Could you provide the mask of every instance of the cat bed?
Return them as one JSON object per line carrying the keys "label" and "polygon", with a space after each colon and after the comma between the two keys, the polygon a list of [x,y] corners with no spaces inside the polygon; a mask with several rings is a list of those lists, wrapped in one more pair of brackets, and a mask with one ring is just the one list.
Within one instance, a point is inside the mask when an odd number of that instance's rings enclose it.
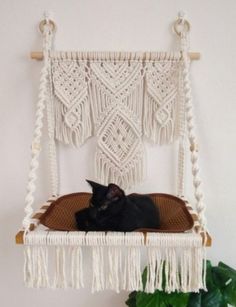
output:
{"label": "cat bed", "polygon": [[[112,290],[141,291],[152,293],[156,290],[171,292],[196,292],[205,288],[206,263],[205,246],[211,246],[211,238],[207,232],[204,202],[200,174],[198,147],[195,131],[193,104],[189,74],[190,62],[188,40],[189,25],[182,13],[174,24],[175,31],[180,37],[180,50],[176,52],[62,52],[51,49],[55,24],[47,17],[42,21],[40,29],[43,33],[43,54],[44,64],[42,68],[36,115],[35,128],[31,149],[31,159],[22,227],[16,236],[16,243],[24,245],[24,280],[27,287],[63,288],[70,287],[78,289],[84,287],[84,276],[89,277],[84,260],[90,259],[89,272],[93,274],[90,283],[93,292],[108,289]],[[159,206],[161,226],[158,231],[145,230],[133,232],[88,232],[78,231],[75,227],[74,213],[88,205],[89,193],[78,193],[49,199],[35,214],[33,208],[35,195],[37,174],[43,133],[44,113],[47,115],[48,129],[51,195],[60,195],[60,171],[57,146],[57,141],[71,145],[80,146],[91,136],[96,138],[94,177],[105,184],[113,182],[125,190],[142,181],[144,174],[144,139],[160,145],[178,142],[178,149],[176,195],[185,195],[186,154],[189,147],[197,215],[192,210],[188,203],[174,196],[163,194],[150,194],[154,201]],[[145,290],[142,285],[142,264],[147,265],[147,280]],[[49,228],[40,227],[42,223]],[[163,288],[163,279],[166,284]]]}
{"label": "cat bed", "polygon": [[[81,193],[76,193],[65,195],[55,200],[40,218],[40,223],[52,230],[69,231],[76,231],[77,229],[74,214],[78,211],[88,206],[92,194],[80,192]],[[159,210],[160,214],[160,218],[161,224],[159,229],[148,229],[148,231],[163,232],[185,232],[193,227],[193,219],[186,207],[185,201],[172,195],[156,193],[148,194],[152,199]],[[138,229],[141,231],[145,231],[145,229]]]}

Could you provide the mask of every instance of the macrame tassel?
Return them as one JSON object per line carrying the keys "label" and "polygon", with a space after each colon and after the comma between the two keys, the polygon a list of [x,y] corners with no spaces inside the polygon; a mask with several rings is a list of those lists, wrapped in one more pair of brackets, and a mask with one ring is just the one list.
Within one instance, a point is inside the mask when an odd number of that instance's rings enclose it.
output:
{"label": "macrame tassel", "polygon": [[[55,135],[56,139],[65,143],[66,144],[71,144],[78,148],[81,145],[91,136],[92,132],[92,128],[91,121],[90,117],[89,104],[88,100],[82,101],[80,105],[76,108],[76,112],[83,118],[83,124],[81,121],[73,123],[69,123],[72,121],[73,114],[69,114],[66,116],[66,112],[68,112],[65,107],[60,100],[56,99],[54,104],[55,108]],[[66,122],[64,119],[68,118]]]}
{"label": "macrame tassel", "polygon": [[161,144],[159,145],[171,143],[173,141],[174,123],[174,118],[169,117],[169,120],[167,120],[168,113],[162,110],[157,111],[158,107],[157,103],[156,102],[153,98],[146,95],[145,96],[144,108],[143,127],[145,136],[154,143]]}
{"label": "macrame tassel", "polygon": [[125,234],[121,232],[108,232],[106,236],[106,243],[108,247],[108,272],[106,284],[106,289],[108,289],[115,290],[117,293],[120,292],[120,288],[121,284],[120,280],[122,275],[123,275],[122,264],[122,248],[124,245]]}
{"label": "macrame tassel", "polygon": [[72,288],[76,288],[77,289],[82,288],[84,287],[83,274],[82,254],[82,250],[81,246],[72,246],[71,249],[71,255],[70,253],[71,259],[71,284]]}
{"label": "macrame tassel", "polygon": [[24,249],[24,282],[27,287],[33,287],[33,276],[32,259],[32,247],[29,246],[25,246]]}
{"label": "macrame tassel", "polygon": [[67,144],[71,144],[77,147],[84,143],[92,134],[92,129],[90,109],[90,103],[88,97],[87,80],[87,65],[82,61],[71,61],[64,59],[60,61],[56,60],[52,60],[52,82],[51,87],[53,88],[55,97],[54,101],[55,115],[55,135],[57,139]]}
{"label": "macrame tassel", "polygon": [[119,169],[114,163],[113,161],[108,158],[108,156],[104,155],[103,151],[99,147],[95,155],[95,176],[102,184],[107,184],[111,182],[116,184],[120,186],[124,189],[127,189],[134,185],[142,180],[146,172],[144,168],[143,151],[143,145],[140,146],[141,152],[130,161],[123,170]]}
{"label": "macrame tassel", "polygon": [[55,249],[55,269],[54,286],[52,287],[57,288],[66,288],[67,286],[66,276],[65,259],[65,246],[56,246]]}
{"label": "macrame tassel", "polygon": [[92,284],[92,293],[106,289],[105,288],[105,271],[104,254],[105,236],[106,236],[105,232],[88,232],[86,236],[86,244],[91,247],[92,257],[92,267],[93,271]]}
{"label": "macrame tassel", "polygon": [[144,244],[144,237],[143,233],[137,233],[126,233],[125,236],[125,250],[124,269],[123,276],[124,274],[123,285],[123,289],[129,291],[137,291],[142,290],[143,286],[142,285],[141,262],[141,248]]}
{"label": "macrame tassel", "polygon": [[179,289],[179,279],[178,264],[176,250],[174,247],[171,248],[171,247],[165,250],[166,258],[165,267],[164,265],[165,271],[166,280],[165,291],[169,293],[172,292],[173,292],[177,289]]}
{"label": "macrame tassel", "polygon": [[146,242],[148,255],[147,280],[145,290],[148,293],[153,293],[156,289],[170,293],[175,291],[190,292],[196,292],[204,288],[204,273],[202,273],[202,265],[204,257],[203,252],[203,248],[201,245],[201,236],[186,233],[182,235],[178,234],[178,236],[171,234],[154,234],[148,233]]}
{"label": "macrame tassel", "polygon": [[203,251],[204,247],[196,246],[189,246],[188,248],[186,247],[181,249],[180,258],[180,262],[179,266],[180,268],[180,281],[181,279],[180,291],[185,292],[199,292],[200,289],[204,289],[204,279],[203,264],[205,260],[204,257]]}
{"label": "macrame tassel", "polygon": [[[180,269],[181,281],[181,291],[184,292],[190,292],[191,286],[191,267],[192,269],[191,260],[191,252],[192,252],[190,248],[184,248],[181,254],[181,260],[180,258],[181,265],[180,263],[181,271]],[[197,275],[196,278],[198,278]]]}
{"label": "macrame tassel", "polygon": [[40,288],[44,288],[49,286],[48,273],[47,269],[48,267],[48,251],[46,246],[25,246],[24,255],[25,259],[24,266],[24,281],[26,286],[29,287]]}
{"label": "macrame tassel", "polygon": [[169,144],[179,137],[179,132],[177,131],[178,113],[178,103],[179,105],[178,97],[180,88],[178,83],[179,65],[179,61],[173,60],[175,61],[169,61],[162,63],[146,63],[146,86],[144,92],[143,122],[143,131],[145,136],[154,143],[161,144]]}
{"label": "macrame tassel", "polygon": [[27,287],[41,288],[49,286],[48,269],[48,248],[46,245],[46,239],[47,233],[41,234],[37,232],[30,232],[24,234],[25,251],[24,252],[25,259],[24,264],[24,279]]}
{"label": "macrame tassel", "polygon": [[67,235],[67,241],[70,246],[70,254],[71,274],[71,287],[76,289],[83,288],[84,286],[83,265],[83,255],[82,248],[85,244],[85,241],[86,233],[81,231],[79,232],[75,231],[73,232],[69,232]]}
{"label": "macrame tassel", "polygon": [[163,254],[163,250],[156,247],[149,247],[148,250],[148,260],[147,275],[147,279],[145,288],[145,292],[150,293],[152,293],[157,289],[161,291],[163,290],[163,276],[164,262],[162,254]]}
{"label": "macrame tassel", "polygon": [[[153,293],[157,289],[161,291],[165,291],[169,293],[175,291],[179,288],[178,269],[177,260],[177,256],[175,248],[162,248],[152,247],[148,249],[148,262],[149,264],[147,268],[147,280],[145,290],[148,293]],[[164,280],[162,279],[164,275]]]}

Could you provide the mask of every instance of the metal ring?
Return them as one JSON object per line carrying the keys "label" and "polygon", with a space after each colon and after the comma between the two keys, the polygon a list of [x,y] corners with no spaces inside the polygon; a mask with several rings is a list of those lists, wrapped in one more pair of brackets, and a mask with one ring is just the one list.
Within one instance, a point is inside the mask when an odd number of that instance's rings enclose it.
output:
{"label": "metal ring", "polygon": [[178,19],[174,22],[173,28],[175,33],[179,36],[181,36],[182,33],[187,33],[189,32],[191,27],[189,21],[185,20],[182,23],[182,21],[180,18]]}
{"label": "metal ring", "polygon": [[[42,20],[39,24],[39,29],[41,33],[43,33],[44,27],[47,23],[47,20],[46,19]],[[53,33],[56,29],[56,25],[54,21],[50,20],[48,21],[51,28],[51,30]]]}

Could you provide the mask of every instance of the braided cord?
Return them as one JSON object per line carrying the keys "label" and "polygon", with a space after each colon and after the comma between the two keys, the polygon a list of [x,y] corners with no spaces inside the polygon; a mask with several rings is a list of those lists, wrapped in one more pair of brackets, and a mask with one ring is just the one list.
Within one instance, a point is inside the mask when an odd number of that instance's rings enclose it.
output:
{"label": "braided cord", "polygon": [[47,21],[43,30],[43,42],[44,64],[40,76],[40,84],[39,89],[38,100],[36,108],[36,119],[31,150],[31,156],[30,169],[28,177],[27,192],[25,200],[25,216],[23,220],[23,226],[26,231],[28,231],[30,227],[33,210],[32,206],[34,201],[34,194],[36,187],[35,182],[37,178],[36,172],[39,165],[39,161],[38,161],[41,149],[41,144],[43,121],[45,105],[47,100],[47,86],[48,82],[49,66],[49,58],[48,54],[51,47],[52,33],[51,27]]}
{"label": "braided cord", "polygon": [[188,54],[188,39],[187,32],[184,30],[181,34],[181,46],[183,57],[183,86],[185,97],[185,103],[187,126],[187,130],[190,146],[192,170],[194,190],[194,194],[196,199],[196,209],[198,214],[201,227],[200,231],[205,230],[206,228],[205,205],[203,198],[202,185],[201,187],[202,181],[199,175],[200,171],[199,164],[199,157],[197,144],[196,137],[194,129],[195,125],[194,125],[193,102],[192,97],[190,77],[189,70],[190,72],[190,60]]}
{"label": "braided cord", "polygon": [[[57,196],[59,193],[59,180],[58,171],[57,152],[57,148],[55,138],[54,128],[55,126],[54,121],[55,123],[54,114],[54,110],[52,102],[53,102],[52,84],[51,77],[51,72],[49,75],[48,90],[49,96],[48,94],[47,109],[47,123],[48,127],[49,143],[48,147],[50,168],[51,193],[52,196]],[[49,71],[51,71],[51,62],[49,62]]]}
{"label": "braided cord", "polygon": [[185,104],[185,97],[183,91],[183,79],[182,72],[179,77],[179,86],[181,86],[180,95],[179,121],[179,126],[180,136],[178,144],[178,161],[177,166],[178,164],[177,175],[177,195],[180,197],[185,198],[185,182],[186,172],[185,174],[186,165],[185,167],[186,161],[186,125]]}
{"label": "braided cord", "polygon": [[186,151],[185,140],[184,136],[181,136],[179,141],[178,154],[178,168],[177,187],[177,194],[179,197],[186,198],[184,197],[185,193],[185,153]]}

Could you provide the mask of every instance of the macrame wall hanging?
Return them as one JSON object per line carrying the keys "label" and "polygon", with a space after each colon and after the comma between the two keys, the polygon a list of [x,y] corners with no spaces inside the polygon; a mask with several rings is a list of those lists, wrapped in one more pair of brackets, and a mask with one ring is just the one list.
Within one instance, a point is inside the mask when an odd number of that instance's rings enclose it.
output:
{"label": "macrame wall hanging", "polygon": [[95,178],[105,184],[113,181],[126,189],[143,180],[143,136],[155,143],[163,144],[172,142],[183,133],[181,123],[185,119],[181,118],[184,112],[179,112],[183,107],[181,86],[180,53],[173,54],[159,53],[127,53],[119,52],[115,53],[92,52],[88,53],[66,52],[51,52],[52,91],[54,111],[55,135],[56,139],[67,144],[78,146],[85,142],[90,136],[96,136],[98,141],[95,156]]}
{"label": "macrame wall hanging", "polygon": [[[16,236],[16,242],[25,244],[25,264],[24,269],[26,285],[30,287],[67,287],[79,288],[84,286],[83,275],[83,255],[84,245],[91,249],[93,273],[92,291],[107,289],[119,290],[144,290],[151,293],[158,289],[163,290],[162,276],[166,281],[165,291],[198,291],[205,288],[205,246],[211,245],[211,239],[206,230],[205,208],[199,175],[198,158],[198,150],[194,129],[192,102],[189,74],[190,59],[199,59],[199,53],[189,53],[188,38],[190,26],[184,15],[180,14],[173,27],[180,40],[180,50],[176,52],[68,52],[53,51],[51,47],[55,24],[47,15],[40,25],[40,29],[43,35],[43,53],[32,53],[32,57],[44,60],[40,81],[39,98],[37,106],[35,130],[32,145],[32,154],[26,200],[23,228]],[[100,182],[106,184],[111,182],[116,183],[125,189],[129,188],[142,181],[145,167],[143,160],[144,152],[143,139],[159,145],[179,142],[177,196],[185,200],[185,183],[184,185],[186,140],[188,138],[190,146],[193,180],[196,202],[194,217],[195,225],[190,231],[183,233],[151,233],[83,232],[75,231],[61,232],[43,228],[40,224],[40,215],[50,208],[50,204],[60,195],[56,151],[56,141],[78,147],[95,135],[97,139],[94,176]],[[52,197],[37,214],[33,214],[33,208],[36,174],[41,146],[43,119],[46,110],[49,141],[49,157],[51,168]],[[141,278],[141,250],[144,246],[146,251],[148,275],[145,290]],[[53,281],[49,278],[48,259],[51,252],[55,252],[55,273]],[[193,211],[186,201],[187,210]]]}

